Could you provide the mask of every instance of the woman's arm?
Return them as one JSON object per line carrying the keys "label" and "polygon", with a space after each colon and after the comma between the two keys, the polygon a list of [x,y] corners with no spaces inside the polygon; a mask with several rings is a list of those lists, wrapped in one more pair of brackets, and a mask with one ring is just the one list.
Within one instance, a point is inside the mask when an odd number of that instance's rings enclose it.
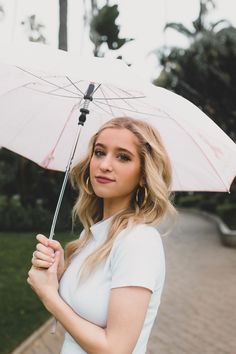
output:
{"label": "woman's arm", "polygon": [[29,272],[27,281],[39,297],[48,311],[55,317],[87,353],[92,354],[131,354],[139,337],[144,321],[151,294],[149,289],[143,287],[133,286],[116,288],[112,288],[109,302],[107,327],[104,329],[86,320],[73,311],[70,306],[65,303],[58,293],[58,278],[57,273],[60,260],[60,251],[55,252],[55,260],[52,266],[47,269],[37,268],[33,265]]}
{"label": "woman's arm", "polygon": [[65,329],[86,352],[90,354],[131,354],[136,344],[142,328],[151,294],[151,290],[141,287],[124,287],[112,289],[109,303],[107,327],[104,329],[84,319],[74,312],[62,299],[58,293],[53,296],[46,297],[43,302],[48,311],[62,324]]}

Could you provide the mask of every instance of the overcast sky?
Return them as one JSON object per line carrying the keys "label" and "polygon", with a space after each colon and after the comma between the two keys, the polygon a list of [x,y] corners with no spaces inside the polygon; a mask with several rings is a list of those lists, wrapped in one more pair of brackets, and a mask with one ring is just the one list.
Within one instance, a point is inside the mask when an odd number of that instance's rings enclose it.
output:
{"label": "overcast sky", "polygon": [[[191,28],[191,23],[197,16],[199,9],[199,0],[120,0],[113,3],[118,3],[120,12],[119,21],[121,28],[120,36],[136,39],[123,47],[118,51],[112,51],[107,55],[116,57],[118,54],[122,54],[126,62],[132,63],[134,68],[139,71],[142,75],[148,78],[155,76],[157,63],[154,55],[147,54],[164,45],[172,45],[185,46],[187,42],[184,36],[179,35],[176,31],[170,29],[164,33],[163,29],[165,22],[180,22]],[[22,41],[27,40],[27,35],[23,26],[20,25],[21,21],[32,14],[36,14],[38,21],[45,25],[45,34],[48,44],[57,47],[58,41],[58,0],[0,0],[0,4],[4,6],[6,14],[1,20],[0,25],[0,41]],[[74,51],[79,51],[89,55],[92,55],[92,44],[89,42],[87,34],[84,30],[82,18],[83,14],[83,4],[82,0],[68,0],[68,36],[69,50]],[[235,0],[216,0],[217,9],[209,16],[209,21],[213,22],[219,19],[228,19],[235,27],[236,21]]]}

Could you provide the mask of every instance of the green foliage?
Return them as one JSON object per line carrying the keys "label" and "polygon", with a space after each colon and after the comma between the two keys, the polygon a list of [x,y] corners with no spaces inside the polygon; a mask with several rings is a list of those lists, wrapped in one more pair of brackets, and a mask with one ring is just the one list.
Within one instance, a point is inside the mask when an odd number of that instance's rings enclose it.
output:
{"label": "green foliage", "polygon": [[30,16],[29,16],[23,21],[20,23],[25,27],[27,34],[28,32],[28,37],[29,41],[34,42],[46,43],[46,38],[44,35],[43,31],[45,27],[44,25],[39,23],[36,19],[36,15],[32,15]]}
{"label": "green foliage", "polygon": [[192,23],[192,27],[193,28],[189,29],[181,23],[167,23],[164,29],[172,28],[172,29],[176,30],[191,39],[195,39],[196,37],[200,35],[200,36],[206,31],[212,31],[221,24],[221,25],[224,24],[229,25],[229,22],[227,20],[223,20],[217,21],[218,22],[212,24],[212,23],[209,24],[206,20],[209,10],[214,9],[215,7],[215,1],[211,0],[200,0],[200,2],[199,13],[197,17]]}
{"label": "green foliage", "polygon": [[235,122],[236,120],[236,103],[235,99],[236,89],[236,28],[232,27],[228,27],[217,32],[211,31],[205,31],[203,35],[195,40],[188,49],[177,48],[173,48],[167,53],[163,50],[159,52],[159,58],[163,68],[159,78],[154,81],[155,84],[172,90],[188,99],[198,106],[209,116],[234,140],[236,140]]}
{"label": "green foliage", "polygon": [[119,15],[118,5],[108,6],[110,5],[104,5],[101,9],[97,9],[96,13],[94,14],[90,23],[90,38],[95,45],[95,49],[94,54],[98,56],[100,47],[103,43],[107,43],[108,48],[112,50],[118,49],[123,46],[127,42],[133,40],[131,39],[123,38],[119,38],[120,27],[115,23]]}
{"label": "green foliage", "polygon": [[226,201],[226,202],[222,204],[217,206],[216,211],[219,216],[223,219],[223,221],[233,229],[236,230],[236,203],[234,202]]}
{"label": "green foliage", "polygon": [[[29,231],[34,229],[38,231],[49,231],[53,216],[52,212],[44,208],[41,201],[38,199],[33,207],[29,205],[26,207],[23,206],[19,195],[15,195],[9,198],[5,196],[0,196],[0,231],[7,231],[9,230],[14,231]],[[70,220],[66,220],[66,216],[69,219],[68,215],[64,216],[60,215],[60,221],[58,221],[57,229],[62,230],[70,228]]]}
{"label": "green foliage", "polygon": [[178,205],[181,205],[183,207],[190,207],[190,208],[195,206],[197,204],[195,203],[199,203],[203,200],[202,199],[201,195],[192,193],[188,193],[190,194],[183,194],[179,195],[178,201]]}
{"label": "green foliage", "polygon": [[[50,317],[37,297],[26,282],[28,270],[30,270],[32,253],[36,246],[35,232],[30,234],[22,233],[0,233],[0,241],[1,245],[0,252],[1,265],[0,280],[0,335],[1,341],[0,350],[0,354],[8,354],[17,346],[22,342],[46,321]],[[69,233],[55,235],[57,239],[63,245],[76,237]]]}
{"label": "green foliage", "polygon": [[30,288],[26,283],[27,273],[30,267],[31,256],[35,245],[35,240],[32,235],[16,234],[0,234],[1,247],[0,250],[0,256],[2,261],[0,277],[1,296],[0,307],[1,314],[0,321],[0,331],[1,343],[0,354],[7,354],[18,344],[22,341],[41,325],[48,317],[47,313],[43,308],[40,302],[32,292]]}
{"label": "green foliage", "polygon": [[231,193],[229,194],[223,193],[207,192],[200,192],[196,193],[190,192],[180,192],[175,194],[175,205],[178,207],[191,208],[195,208],[218,215],[226,224],[230,229],[236,230],[236,183],[234,183],[231,188]]}
{"label": "green foliage", "polygon": [[[205,16],[208,12],[204,10],[200,9],[199,17],[203,17],[193,22],[194,32],[180,26],[171,24],[168,27],[174,28],[191,38],[190,46],[186,49],[175,47],[166,49],[162,49],[158,51],[159,60],[163,67],[161,74],[154,82],[157,85],[169,89],[191,101],[204,111],[211,118],[236,142],[236,131],[235,127],[236,117],[236,103],[235,99],[236,89],[236,28],[230,26],[217,30],[219,24],[226,21],[219,21],[209,26],[205,20]],[[234,182],[231,187],[231,193],[176,193],[175,200],[177,206],[196,207],[217,214],[232,228],[236,228],[235,220],[236,210],[236,183]]]}
{"label": "green foliage", "polygon": [[[29,230],[48,231],[51,225],[64,174],[43,169],[32,162],[24,158],[5,149],[0,149],[0,230],[11,230],[24,231]],[[56,230],[63,230],[71,228],[71,210],[76,196],[68,184],[64,197],[57,224]]]}
{"label": "green foliage", "polygon": [[1,196],[0,199],[0,216],[1,214],[0,223],[0,229],[3,230],[24,230],[30,228],[32,229],[32,223],[28,210],[24,208],[23,207],[21,203],[20,199],[18,196],[14,196],[9,199],[5,196]]}
{"label": "green foliage", "polygon": [[5,11],[3,6],[1,2],[0,5],[0,21],[4,19],[5,15]]}

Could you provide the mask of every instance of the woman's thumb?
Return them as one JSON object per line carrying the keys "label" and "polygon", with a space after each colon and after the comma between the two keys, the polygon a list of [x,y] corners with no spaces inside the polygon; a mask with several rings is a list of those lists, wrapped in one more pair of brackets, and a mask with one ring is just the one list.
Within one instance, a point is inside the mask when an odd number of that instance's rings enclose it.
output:
{"label": "woman's thumb", "polygon": [[54,240],[49,240],[48,242],[48,246],[50,247],[55,251],[59,251],[63,250],[61,245],[58,241]]}
{"label": "woman's thumb", "polygon": [[60,258],[60,251],[56,251],[55,254],[54,261],[51,267],[49,268],[52,270],[58,271],[57,270],[59,264]]}

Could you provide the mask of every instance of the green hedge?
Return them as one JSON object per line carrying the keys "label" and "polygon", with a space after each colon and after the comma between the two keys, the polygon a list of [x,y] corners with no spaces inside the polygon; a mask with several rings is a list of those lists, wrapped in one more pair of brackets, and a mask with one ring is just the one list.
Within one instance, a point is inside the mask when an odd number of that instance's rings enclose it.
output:
{"label": "green hedge", "polygon": [[[18,194],[11,197],[9,197],[2,195],[0,198],[0,231],[29,231],[33,230],[42,231],[48,231],[51,225],[53,217],[53,212],[47,209],[41,200],[36,200],[35,205],[24,207]],[[57,230],[62,231],[66,230],[71,229],[71,206],[64,202],[60,211],[57,224]]]}
{"label": "green hedge", "polygon": [[221,218],[226,224],[230,229],[236,229],[236,204],[235,195],[236,197],[235,188],[234,184],[232,194],[220,193],[195,193],[191,192],[187,193],[176,193],[175,198],[175,205],[178,207],[190,208],[194,208],[209,212],[215,214]]}
{"label": "green hedge", "polygon": [[[48,233],[50,229],[54,213],[45,206],[42,200],[37,199],[34,206],[30,206],[24,207],[18,194],[11,197],[9,197],[2,195],[0,198],[0,231],[28,231],[35,230],[38,232],[44,232]],[[187,193],[176,193],[175,198],[176,207],[195,208],[213,213],[217,215],[232,229],[236,229],[236,195],[235,186],[233,186],[232,194],[220,193],[195,193],[191,192]],[[56,229],[58,231],[70,230],[72,227],[71,213],[72,207],[67,200],[64,200],[59,214]]]}

